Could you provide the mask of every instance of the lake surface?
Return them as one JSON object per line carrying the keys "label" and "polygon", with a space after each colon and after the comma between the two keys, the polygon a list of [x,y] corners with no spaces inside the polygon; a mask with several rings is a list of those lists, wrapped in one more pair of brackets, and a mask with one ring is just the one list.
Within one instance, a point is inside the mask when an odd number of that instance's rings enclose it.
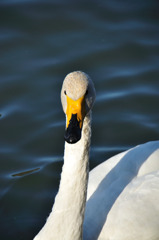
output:
{"label": "lake surface", "polygon": [[63,158],[65,120],[60,101],[60,92],[62,83],[66,74],[75,70],[81,70],[89,74],[94,82],[97,93],[96,102],[93,109],[92,136],[92,146],[90,156],[90,169],[94,167],[111,156],[136,145],[149,141],[159,139],[159,16],[158,12],[159,2],[154,0],[120,0],[102,0],[54,1],[0,0],[0,43],[1,47],[0,54],[0,236],[0,240],[31,240],[37,233],[43,224],[51,209],[58,188]]}

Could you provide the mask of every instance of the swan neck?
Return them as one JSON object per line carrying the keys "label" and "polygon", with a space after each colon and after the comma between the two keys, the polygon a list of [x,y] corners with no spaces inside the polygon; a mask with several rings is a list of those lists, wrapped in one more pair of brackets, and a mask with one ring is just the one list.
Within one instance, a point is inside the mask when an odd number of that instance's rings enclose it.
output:
{"label": "swan neck", "polygon": [[[51,213],[48,218],[46,223],[39,234],[40,238],[35,238],[35,240],[40,240],[44,239],[51,240],[82,240],[83,230],[83,225],[85,208],[87,191],[88,176],[89,168],[89,152],[91,132],[91,128],[90,124],[91,120],[90,114],[88,114],[84,120],[82,131],[82,135],[81,140],[74,144],[65,143],[64,164],[62,170],[61,179],[58,193],[55,199],[55,202]],[[48,238],[44,237],[48,236]]]}

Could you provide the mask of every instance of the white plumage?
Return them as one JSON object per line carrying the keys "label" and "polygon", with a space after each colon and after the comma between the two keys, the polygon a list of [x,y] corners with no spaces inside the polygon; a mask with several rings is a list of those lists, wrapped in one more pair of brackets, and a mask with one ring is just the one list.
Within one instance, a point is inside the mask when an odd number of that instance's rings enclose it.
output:
{"label": "white plumage", "polygon": [[91,239],[112,240],[151,240],[159,239],[159,159],[159,140],[141,145],[119,154],[109,159],[92,170],[89,175],[89,179],[87,197],[87,201],[84,226],[84,235],[87,240]]}
{"label": "white plumage", "polygon": [[[95,92],[93,84],[91,80],[85,73],[79,71],[68,74],[64,81],[61,93],[61,98],[64,111],[67,116],[66,130],[71,124],[71,134],[68,130],[66,138],[69,143],[65,143],[64,165],[62,171],[59,189],[52,211],[49,216],[46,223],[34,240],[94,240],[98,239],[103,240],[155,240],[159,239],[159,141],[150,142],[136,147],[113,157],[98,166],[89,173],[89,182],[88,179],[88,171],[89,151],[91,131],[90,121],[91,111],[95,98]],[[77,121],[75,122],[74,118],[68,119],[68,104],[72,98],[73,100],[72,106],[73,114]],[[84,100],[81,100],[83,108],[80,113],[74,114],[78,105],[76,101],[82,96]],[[80,139],[79,140],[80,133],[77,128],[82,120],[82,130]],[[76,132],[77,136],[72,135],[72,128]],[[87,182],[88,184],[88,192],[87,189]]]}

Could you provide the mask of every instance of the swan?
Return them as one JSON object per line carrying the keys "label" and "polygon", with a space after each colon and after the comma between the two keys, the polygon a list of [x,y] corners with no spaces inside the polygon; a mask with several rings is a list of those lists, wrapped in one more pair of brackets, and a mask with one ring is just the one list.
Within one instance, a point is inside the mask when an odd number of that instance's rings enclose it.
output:
{"label": "swan", "polygon": [[91,112],[95,99],[95,89],[92,81],[88,75],[80,71],[76,71],[68,74],[65,78],[62,86],[61,95],[61,100],[66,119],[64,162],[61,175],[59,190],[55,198],[53,208],[45,224],[38,234],[35,236],[34,240],[94,240],[98,239],[103,240],[154,240],[159,239],[159,141],[149,142],[135,147],[119,154],[109,159],[95,168],[89,174],[89,153],[91,133]]}

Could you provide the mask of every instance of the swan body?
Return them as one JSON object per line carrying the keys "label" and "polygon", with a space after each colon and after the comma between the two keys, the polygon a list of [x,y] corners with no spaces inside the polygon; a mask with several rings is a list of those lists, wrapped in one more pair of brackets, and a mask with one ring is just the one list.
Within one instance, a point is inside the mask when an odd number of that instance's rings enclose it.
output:
{"label": "swan body", "polygon": [[89,152],[91,132],[91,111],[95,98],[95,92],[93,84],[90,78],[83,72],[77,71],[67,75],[63,83],[61,94],[61,98],[63,109],[66,115],[65,147],[64,156],[64,162],[58,194],[56,196],[53,208],[44,226],[34,240],[94,240],[155,240],[159,239],[159,157],[159,141],[150,142],[136,147],[115,156],[106,161],[98,166],[89,173]]}
{"label": "swan body", "polygon": [[154,141],[143,144],[129,150],[121,153],[107,160],[95,168],[90,172],[89,177],[87,196],[87,200],[84,225],[84,239],[89,240],[101,239],[102,240],[154,240],[159,239],[159,162],[159,141]]}

